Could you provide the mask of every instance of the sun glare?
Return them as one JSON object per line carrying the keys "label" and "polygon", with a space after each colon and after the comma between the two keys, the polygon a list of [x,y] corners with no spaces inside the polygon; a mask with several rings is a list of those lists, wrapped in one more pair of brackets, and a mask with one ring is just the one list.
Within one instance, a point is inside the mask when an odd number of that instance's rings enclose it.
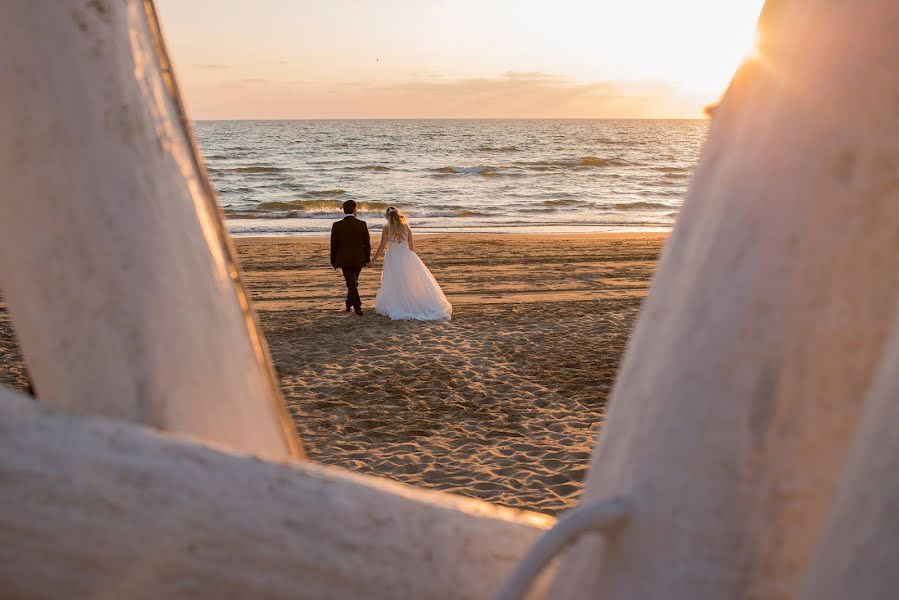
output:
{"label": "sun glare", "polygon": [[[744,19],[733,21],[720,30],[714,30],[714,23],[691,23],[684,35],[686,44],[685,53],[690,60],[684,61],[676,75],[684,85],[693,89],[698,93],[716,96],[723,92],[739,65],[756,51],[756,22],[762,1],[746,3],[751,6]],[[710,96],[709,100],[716,99]]]}
{"label": "sun glare", "polygon": [[718,99],[743,59],[752,52],[762,0],[556,0],[551,3],[544,0],[455,0],[451,3],[386,0],[382,3],[352,3],[347,0],[311,4],[272,0],[279,9],[251,10],[245,4],[232,2],[159,0],[176,55],[183,58],[181,72],[199,114],[210,117],[273,118],[300,117],[542,117],[639,118],[701,117],[703,108]]}
{"label": "sun glare", "polygon": [[697,97],[708,102],[714,100],[723,92],[740,63],[755,52],[757,22],[764,0],[685,0],[681,2],[646,0],[614,4],[608,2],[583,0],[584,12],[591,17],[586,20],[595,24],[599,38],[588,41],[581,48],[593,66],[592,71],[613,72],[623,79],[661,82],[671,85],[683,94]]}

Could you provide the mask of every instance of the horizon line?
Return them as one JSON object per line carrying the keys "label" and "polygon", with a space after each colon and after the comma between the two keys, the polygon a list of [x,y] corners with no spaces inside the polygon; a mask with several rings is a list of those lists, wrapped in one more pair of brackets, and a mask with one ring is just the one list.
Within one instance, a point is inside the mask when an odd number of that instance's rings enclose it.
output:
{"label": "horizon line", "polygon": [[711,117],[298,117],[276,118],[196,118],[191,117],[190,121],[710,121]]}

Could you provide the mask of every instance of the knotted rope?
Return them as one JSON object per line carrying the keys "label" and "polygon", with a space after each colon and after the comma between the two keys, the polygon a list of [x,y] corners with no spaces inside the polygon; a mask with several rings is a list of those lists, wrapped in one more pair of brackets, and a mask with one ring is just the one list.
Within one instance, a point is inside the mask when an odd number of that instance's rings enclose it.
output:
{"label": "knotted rope", "polygon": [[615,497],[592,502],[577,508],[561,517],[551,529],[541,536],[517,565],[496,596],[496,600],[522,600],[535,580],[555,557],[587,532],[595,532],[608,535],[626,523],[633,514],[632,499],[625,497]]}

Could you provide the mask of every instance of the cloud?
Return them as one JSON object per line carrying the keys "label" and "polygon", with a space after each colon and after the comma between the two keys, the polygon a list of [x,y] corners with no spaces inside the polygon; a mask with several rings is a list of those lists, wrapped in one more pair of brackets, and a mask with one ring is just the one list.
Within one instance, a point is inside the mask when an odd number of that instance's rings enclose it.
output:
{"label": "cloud", "polygon": [[391,105],[398,107],[415,117],[440,116],[478,118],[502,117],[541,118],[570,117],[590,118],[627,117],[655,117],[670,112],[670,99],[677,93],[666,85],[615,81],[578,82],[560,75],[537,72],[515,72],[511,71],[494,78],[424,79],[401,82],[352,82],[353,94],[366,94],[369,111],[381,113]]}
{"label": "cloud", "polygon": [[[704,104],[700,99],[685,96],[671,86],[659,83],[611,80],[582,82],[552,73],[508,71],[494,77],[455,78],[426,75],[405,80],[361,80],[334,82],[292,80],[284,81],[248,78],[231,83],[234,95],[222,90],[227,86],[216,84],[206,88],[207,98],[195,97],[195,113],[205,118],[694,118],[701,117]],[[245,86],[238,95],[235,88]]]}
{"label": "cloud", "polygon": [[510,79],[535,80],[556,80],[565,79],[563,76],[539,72],[525,72],[507,71],[501,75],[503,78]]}

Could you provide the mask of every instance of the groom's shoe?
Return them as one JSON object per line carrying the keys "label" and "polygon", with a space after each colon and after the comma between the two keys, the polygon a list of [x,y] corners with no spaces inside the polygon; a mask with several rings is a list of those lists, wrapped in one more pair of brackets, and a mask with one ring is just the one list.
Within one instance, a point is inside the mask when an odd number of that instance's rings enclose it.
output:
{"label": "groom's shoe", "polygon": [[361,308],[362,307],[358,307],[354,309],[355,314],[361,316],[364,314]]}
{"label": "groom's shoe", "polygon": [[345,305],[345,312],[349,313],[351,310],[351,304],[348,302],[346,302]]}

